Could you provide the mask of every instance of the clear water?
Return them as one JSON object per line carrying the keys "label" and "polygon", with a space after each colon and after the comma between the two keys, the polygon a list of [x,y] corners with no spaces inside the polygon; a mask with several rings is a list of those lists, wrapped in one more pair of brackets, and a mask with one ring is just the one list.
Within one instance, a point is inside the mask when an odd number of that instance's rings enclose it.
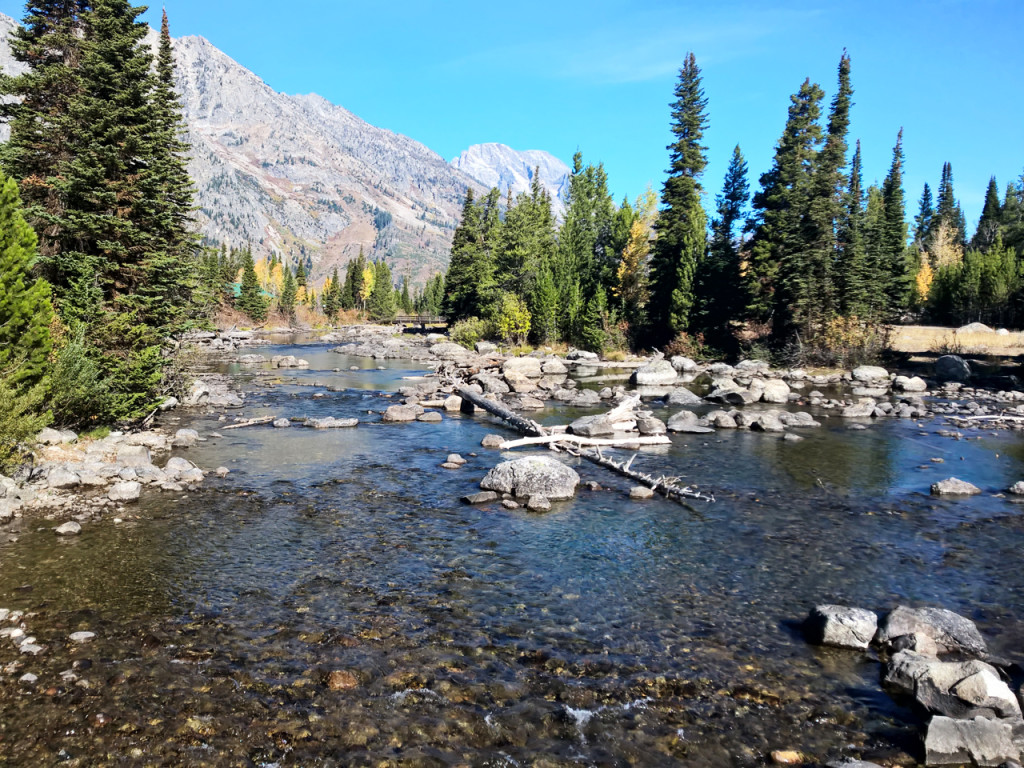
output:
{"label": "clear water", "polygon": [[[577,467],[583,478],[603,484],[542,516],[458,502],[501,457],[479,447],[481,437],[504,428],[487,417],[446,416],[442,424],[384,425],[372,414],[397,400],[383,395],[423,372],[409,363],[345,359],[322,344],[261,349],[266,354],[296,354],[312,362],[310,371],[235,370],[249,394],[244,416],[361,417],[358,429],[330,431],[260,427],[226,432],[182,454],[206,469],[226,465],[233,473],[193,494],[146,496],[123,524],[101,519],[72,541],[56,540],[46,520],[24,531],[16,544],[0,546],[0,607],[30,611],[29,629],[49,650],[29,660],[0,640],[0,668],[17,659],[25,666],[0,676],[0,765],[621,765],[757,766],[774,749],[798,749],[820,761],[843,754],[918,755],[918,721],[881,692],[873,655],[808,647],[796,626],[816,602],[839,602],[883,611],[899,603],[941,605],[976,619],[996,652],[1022,663],[1020,607],[1024,578],[1015,566],[1024,537],[1020,507],[992,494],[1024,476],[1024,447],[1012,433],[958,441],[934,434],[943,425],[887,421],[856,432],[836,418],[798,444],[747,432],[675,437],[672,448],[647,450],[636,461],[650,472],[678,475],[715,493],[718,503],[687,508],[662,500],[630,502],[627,485],[588,463]],[[992,492],[969,500],[937,500],[927,495],[929,483],[954,474]],[[182,420],[205,436],[225,425],[213,415]],[[71,648],[64,639],[79,628],[98,632],[95,643]],[[452,451],[470,460],[459,472],[438,467]],[[577,412],[555,408],[540,415],[546,422],[566,421]],[[84,687],[59,677],[74,665]],[[40,677],[32,686],[17,681],[26,671]],[[332,689],[330,674],[350,672]]]}

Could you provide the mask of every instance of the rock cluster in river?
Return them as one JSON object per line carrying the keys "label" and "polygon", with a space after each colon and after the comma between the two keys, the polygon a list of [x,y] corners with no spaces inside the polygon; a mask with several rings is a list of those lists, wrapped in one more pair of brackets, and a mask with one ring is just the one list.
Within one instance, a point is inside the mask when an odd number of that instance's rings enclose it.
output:
{"label": "rock cluster in river", "polygon": [[884,659],[883,685],[898,700],[908,702],[928,720],[923,742],[928,766],[958,765],[997,766],[1019,760],[1024,748],[1024,723],[1020,703],[1021,692],[1013,693],[1007,682],[1007,663],[990,655],[984,639],[972,621],[949,610],[930,607],[915,609],[900,605],[880,621],[872,611],[836,605],[820,605],[813,608],[804,625],[807,638],[813,643],[860,650],[876,645]]}

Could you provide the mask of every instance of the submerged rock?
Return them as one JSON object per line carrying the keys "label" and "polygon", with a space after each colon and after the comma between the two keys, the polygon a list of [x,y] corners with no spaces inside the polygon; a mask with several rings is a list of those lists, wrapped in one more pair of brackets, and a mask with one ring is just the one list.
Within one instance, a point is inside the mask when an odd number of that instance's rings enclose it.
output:
{"label": "submerged rock", "polygon": [[424,409],[420,406],[416,405],[397,405],[388,407],[382,418],[383,422],[392,423],[411,422],[416,420],[418,416],[424,413]]}
{"label": "submerged rock", "polygon": [[814,607],[805,622],[804,629],[810,642],[820,645],[827,645],[855,649],[864,649],[868,648],[877,631],[878,619],[876,614],[864,609],[827,604],[823,604]]}
{"label": "submerged rock", "polygon": [[552,458],[544,456],[530,456],[525,458],[502,463],[490,471],[480,484],[481,489],[502,493],[509,493],[518,497],[543,496],[552,500],[572,499],[580,482],[580,476],[572,469]]}
{"label": "submerged rock", "polygon": [[462,501],[467,504],[476,505],[484,504],[496,501],[500,498],[498,493],[494,492],[479,492],[481,493],[472,494],[462,497]]}
{"label": "submerged rock", "polygon": [[332,417],[328,417],[323,419],[307,419],[305,426],[318,430],[339,429],[356,427],[360,421],[355,418],[345,418],[339,419]]}
{"label": "submerged rock", "polygon": [[60,536],[73,536],[81,534],[82,528],[80,524],[74,521],[70,521],[63,524],[55,529],[55,533]]}
{"label": "submerged rock", "polygon": [[650,488],[646,486],[636,486],[630,489],[629,495],[630,499],[637,500],[647,500],[655,497],[655,492]]}

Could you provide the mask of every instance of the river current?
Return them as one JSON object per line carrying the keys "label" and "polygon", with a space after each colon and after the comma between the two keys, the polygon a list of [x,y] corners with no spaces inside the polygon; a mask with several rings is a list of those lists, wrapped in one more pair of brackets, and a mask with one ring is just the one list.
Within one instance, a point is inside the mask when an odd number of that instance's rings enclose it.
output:
{"label": "river current", "polygon": [[[885,612],[899,604],[941,606],[975,619],[994,653],[1024,664],[1021,612],[1024,572],[1015,566],[1024,541],[1022,508],[995,494],[1024,477],[1024,445],[1013,433],[940,436],[941,422],[880,421],[859,432],[834,416],[795,443],[747,431],[675,436],[671,448],[644,450],[634,465],[655,474],[679,475],[717,496],[714,504],[628,500],[629,484],[586,462],[576,468],[584,480],[601,483],[543,515],[459,502],[503,456],[479,446],[484,434],[509,432],[491,417],[447,415],[441,424],[381,424],[378,417],[404,378],[424,373],[412,363],[348,359],[316,343],[262,349],[309,359],[310,370],[271,373],[231,367],[247,396],[244,417],[360,417],[356,430],[252,428],[226,432],[180,454],[207,470],[226,465],[232,473],[192,494],[146,494],[123,521],[99,519],[73,540],[55,540],[50,521],[37,521],[0,550],[0,607],[28,612],[25,622],[48,652],[26,661],[4,643],[0,664],[25,663],[0,675],[0,765],[418,766],[761,765],[774,749],[800,749],[812,764],[848,754],[911,764],[920,757],[919,720],[882,691],[874,654],[816,648],[805,643],[798,625],[814,604],[828,601]],[[972,499],[944,500],[928,496],[929,484],[952,475],[988,491]],[[205,437],[226,425],[217,416],[181,413],[163,426],[196,428]],[[551,407],[539,419],[563,424],[584,412]],[[65,638],[79,629],[98,633],[95,642],[73,647]],[[457,472],[439,468],[450,452],[470,462]],[[18,682],[25,671],[39,676],[36,686]]]}

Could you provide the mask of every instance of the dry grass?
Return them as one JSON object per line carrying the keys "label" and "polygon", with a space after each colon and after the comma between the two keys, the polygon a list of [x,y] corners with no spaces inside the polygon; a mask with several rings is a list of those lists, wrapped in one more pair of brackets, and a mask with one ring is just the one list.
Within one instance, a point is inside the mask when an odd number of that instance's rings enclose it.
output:
{"label": "dry grass", "polygon": [[928,353],[1009,356],[1024,355],[1024,333],[1015,331],[1003,336],[995,332],[962,331],[952,328],[933,326],[893,326],[890,344],[893,351],[913,354]]}

